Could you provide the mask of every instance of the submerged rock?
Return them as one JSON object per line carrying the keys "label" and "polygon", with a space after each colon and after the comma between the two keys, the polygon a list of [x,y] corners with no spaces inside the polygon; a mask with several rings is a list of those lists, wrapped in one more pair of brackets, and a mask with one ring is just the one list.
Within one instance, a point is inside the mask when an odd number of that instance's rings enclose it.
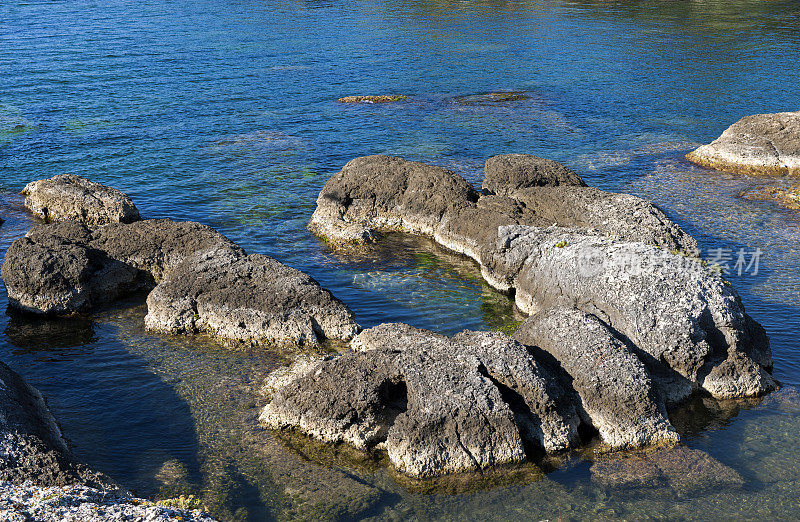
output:
{"label": "submerged rock", "polygon": [[800,185],[794,184],[787,186],[778,186],[774,185],[770,186],[763,186],[745,191],[740,195],[746,199],[756,201],[768,201],[793,210],[800,210]]}
{"label": "submerged rock", "polygon": [[628,490],[636,488],[669,487],[676,493],[680,495],[697,494],[725,489],[738,488],[744,485],[744,478],[733,469],[723,464],[706,453],[683,446],[677,446],[670,449],[658,451],[646,451],[604,456],[595,462],[591,468],[592,480],[610,489]]}
{"label": "submerged rock", "polygon": [[357,95],[355,96],[348,96],[340,98],[337,101],[341,103],[365,103],[369,104],[378,103],[384,103],[400,101],[408,99],[408,96],[402,95]]}
{"label": "submerged rock", "polygon": [[147,327],[172,332],[208,332],[222,338],[251,343],[271,342],[310,343],[326,338],[348,340],[359,330],[349,309],[308,276],[266,256],[246,254],[242,249],[210,227],[196,223],[161,219],[122,224],[117,223],[95,228],[73,221],[36,226],[24,237],[14,242],[8,250],[1,271],[12,307],[37,314],[65,315],[91,311],[138,291],[152,291],[148,299]]}
{"label": "submerged rock", "polygon": [[452,339],[402,324],[384,324],[360,333],[352,343],[356,351],[303,367],[303,371],[278,390],[261,414],[261,421],[272,429],[295,428],[324,441],[333,442],[343,441],[366,450],[381,444],[395,468],[411,475],[422,476],[481,469],[500,464],[522,461],[531,447],[554,451],[568,449],[577,443],[578,416],[572,404],[572,397],[552,372],[533,358],[524,346],[500,333],[463,332]]}
{"label": "submerged rock", "polygon": [[48,222],[74,220],[91,225],[102,225],[110,223],[129,223],[140,220],[139,212],[129,197],[118,190],[93,182],[72,174],[61,174],[48,179],[31,182],[24,187],[22,193],[25,197],[25,206],[35,214]]}
{"label": "submerged rock", "polygon": [[687,159],[700,165],[739,174],[772,175],[800,175],[800,111],[745,116],[725,130],[721,136],[710,144],[701,146],[687,155]]}
{"label": "submerged rock", "polygon": [[667,418],[666,405],[653,384],[649,372],[631,348],[615,337],[609,328],[595,316],[571,308],[554,308],[527,318],[513,337],[524,344],[540,348],[553,355],[571,378],[571,384],[577,392],[588,423],[598,430],[601,440],[611,448],[625,448],[656,444],[667,444],[677,441],[679,437]]}
{"label": "submerged rock", "polygon": [[481,105],[523,100],[529,97],[524,91],[497,91],[487,93],[464,95],[455,97],[455,102],[464,105]]}

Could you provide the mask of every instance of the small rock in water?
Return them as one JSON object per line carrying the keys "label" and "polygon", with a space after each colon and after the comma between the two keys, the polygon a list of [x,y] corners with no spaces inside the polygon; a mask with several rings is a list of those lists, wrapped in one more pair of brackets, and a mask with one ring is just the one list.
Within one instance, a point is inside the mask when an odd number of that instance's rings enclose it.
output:
{"label": "small rock in water", "polygon": [[495,92],[459,96],[455,98],[456,103],[467,105],[477,105],[516,101],[523,100],[529,97],[524,91],[497,91]]}
{"label": "small rock in water", "polygon": [[72,174],[61,174],[49,179],[34,181],[25,186],[22,193],[25,197],[25,206],[35,214],[48,222],[71,220],[77,220],[90,225],[104,225],[110,223],[130,223],[140,220],[139,212],[129,197],[118,190],[93,182]]}
{"label": "small rock in water", "polygon": [[357,95],[355,96],[348,96],[340,98],[337,101],[341,103],[364,103],[368,104],[396,102],[408,99],[408,96],[402,95]]}
{"label": "small rock in water", "polygon": [[710,144],[701,146],[687,155],[687,159],[699,165],[738,174],[763,175],[800,175],[800,111],[745,116],[725,130],[722,135]]}
{"label": "small rock in water", "polygon": [[745,191],[740,195],[746,199],[756,201],[768,201],[792,210],[800,210],[800,184],[794,184],[789,186],[778,185],[764,186],[751,189]]}

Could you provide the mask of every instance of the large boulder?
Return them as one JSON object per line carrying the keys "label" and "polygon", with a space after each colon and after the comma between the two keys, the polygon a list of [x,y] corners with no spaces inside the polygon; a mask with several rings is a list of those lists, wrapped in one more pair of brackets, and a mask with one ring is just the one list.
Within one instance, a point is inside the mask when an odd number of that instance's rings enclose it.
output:
{"label": "large boulder", "polygon": [[697,260],[673,254],[646,244],[619,241],[570,229],[507,226],[500,227],[495,245],[483,252],[481,259],[483,276],[494,286],[514,289],[517,307],[529,314],[559,306],[574,307],[595,315],[636,348],[643,361],[655,369],[654,374],[668,402],[679,402],[700,386],[719,399],[760,395],[774,388],[775,383],[771,376],[772,360],[768,339],[762,327],[747,315],[739,297],[727,282]]}
{"label": "large boulder", "polygon": [[524,346],[500,333],[463,332],[452,338],[400,324],[384,324],[361,333],[353,341],[354,352],[308,364],[281,385],[261,414],[261,421],[273,429],[294,428],[327,442],[345,441],[364,450],[382,444],[395,467],[408,474],[419,476],[480,469],[495,465],[523,460],[532,448],[549,451],[566,450],[577,443],[578,418],[570,391],[564,388],[558,376],[535,359]]}
{"label": "large boulder", "polygon": [[61,174],[48,179],[31,182],[24,187],[22,193],[25,197],[25,206],[35,214],[48,222],[71,220],[76,220],[91,225],[102,225],[110,223],[131,223],[140,219],[139,212],[129,197],[118,190],[93,182],[72,174]]}
{"label": "large boulder", "polygon": [[[353,159],[326,183],[317,200],[317,207],[309,224],[309,230],[334,244],[370,242],[380,230],[397,230],[431,237],[442,246],[477,260],[484,245],[495,240],[498,226],[513,224],[530,225],[544,227],[552,225],[582,227],[619,239],[645,241],[670,250],[693,253],[697,251],[696,242],[649,202],[633,196],[613,194],[579,185],[580,178],[574,179],[572,185],[530,187],[532,175],[516,174],[503,171],[504,163],[499,164],[489,184],[497,194],[480,196],[466,180],[446,169],[393,157],[377,155]],[[550,167],[568,178],[565,167]]]}
{"label": "large boulder", "polygon": [[314,343],[324,338],[349,340],[358,330],[351,311],[306,274],[290,268],[267,256],[248,255],[238,246],[210,227],[196,223],[162,219],[140,221],[129,224],[116,223],[94,228],[74,221],[36,226],[24,237],[14,242],[8,250],[0,272],[6,285],[11,307],[38,314],[63,315],[91,311],[138,291],[153,291],[148,299],[149,308],[145,323],[152,329],[175,332],[208,332],[224,339],[246,342]]}
{"label": "large boulder", "polygon": [[710,144],[701,146],[687,155],[687,159],[700,165],[737,174],[774,175],[800,175],[800,111],[745,116],[725,130],[722,135]]}
{"label": "large boulder", "polygon": [[486,161],[484,171],[483,189],[486,193],[508,196],[518,189],[541,186],[556,186],[560,185],[581,186],[586,186],[585,182],[572,170],[557,162],[527,154],[506,154],[491,157]]}
{"label": "large boulder", "polygon": [[649,372],[633,350],[612,334],[610,329],[595,316],[570,308],[554,308],[532,316],[523,323],[513,337],[524,344],[542,349],[554,356],[571,378],[571,384],[577,392],[588,423],[598,430],[602,442],[613,448],[626,448],[657,444],[668,444],[678,440],[678,434],[669,422],[664,401],[653,384]]}

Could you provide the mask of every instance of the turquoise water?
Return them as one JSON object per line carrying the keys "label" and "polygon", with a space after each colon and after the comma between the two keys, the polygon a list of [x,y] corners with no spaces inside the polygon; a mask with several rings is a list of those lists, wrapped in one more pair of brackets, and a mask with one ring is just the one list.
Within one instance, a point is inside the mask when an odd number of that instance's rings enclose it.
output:
{"label": "turquoise water", "polygon": [[[70,171],[130,193],[144,216],[197,220],[217,228],[250,251],[265,253],[311,274],[353,309],[362,326],[398,320],[442,332],[511,327],[518,318],[509,302],[483,285],[473,265],[422,242],[395,237],[360,258],[336,256],[304,229],[319,189],[349,158],[385,152],[445,166],[478,183],[487,156],[523,151],[562,161],[600,188],[632,192],[652,199],[699,240],[702,248],[764,250],[758,275],[730,276],[751,314],[766,327],[772,339],[776,375],[790,390],[800,383],[796,330],[800,324],[800,214],[737,198],[738,191],[762,181],[700,170],[681,160],[686,151],[713,138],[743,114],[800,109],[800,5],[793,1],[505,2],[501,1],[375,2],[196,1],[179,3],[106,0],[3,3],[0,7],[0,214],[8,220],[0,229],[1,250],[33,224],[16,195],[26,182]],[[223,519],[250,520],[300,516],[275,476],[281,455],[302,469],[296,450],[273,449],[268,459],[253,450],[270,436],[248,428],[259,405],[258,387],[263,375],[282,363],[281,354],[229,352],[204,339],[157,337],[142,330],[142,305],[135,301],[87,320],[45,324],[9,316],[0,316],[0,357],[44,391],[79,456],[142,495],[167,496],[183,490],[201,493],[209,507]],[[688,443],[736,469],[747,480],[743,490],[689,496],[659,487],[640,495],[608,492],[591,481],[588,463],[575,456],[538,481],[533,479],[451,495],[420,493],[397,482],[384,468],[341,467],[384,494],[359,516],[418,518],[698,518],[718,516],[797,518],[800,514],[800,414],[785,401],[769,400],[734,413],[706,413],[686,430]],[[402,93],[412,98],[397,104],[345,106],[334,101],[342,95]],[[526,92],[527,99],[500,103],[458,104],[458,97],[509,90]]]}

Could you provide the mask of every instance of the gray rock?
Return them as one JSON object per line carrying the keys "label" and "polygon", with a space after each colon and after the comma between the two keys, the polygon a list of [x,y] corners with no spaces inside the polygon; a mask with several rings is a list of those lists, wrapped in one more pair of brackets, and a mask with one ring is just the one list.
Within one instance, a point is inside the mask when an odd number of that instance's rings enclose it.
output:
{"label": "gray rock", "polygon": [[482,254],[482,271],[490,283],[515,288],[515,302],[521,310],[529,314],[559,306],[574,307],[595,315],[633,345],[646,364],[658,367],[659,371],[654,373],[668,402],[676,402],[688,396],[692,387],[702,387],[716,397],[723,398],[760,395],[774,388],[775,383],[770,374],[772,363],[768,340],[761,327],[746,314],[739,297],[719,276],[696,260],[676,255],[642,243],[623,242],[555,227],[545,230],[532,227],[501,226],[495,247]]}
{"label": "gray rock", "polygon": [[567,449],[577,442],[578,417],[572,405],[573,397],[550,371],[533,358],[524,346],[499,333],[463,332],[452,339],[402,324],[384,324],[361,333],[353,342],[356,351],[303,367],[303,371],[278,390],[261,414],[261,421],[272,429],[295,428],[322,440],[332,442],[344,441],[366,450],[381,443],[395,467],[408,474],[420,476],[479,469],[524,459],[529,446],[552,451]]}
{"label": "gray rock", "polygon": [[31,182],[24,187],[22,193],[25,197],[25,206],[35,214],[48,222],[74,220],[91,225],[102,225],[110,223],[131,223],[140,219],[139,212],[129,197],[118,190],[93,182],[72,174],[61,174],[48,179]]}
{"label": "gray rock", "polygon": [[710,144],[702,146],[685,156],[691,161],[700,165],[739,174],[800,175],[800,111],[746,116],[725,130],[721,136]]}
{"label": "gray rock", "polygon": [[509,196],[516,190],[530,187],[568,185],[586,187],[585,182],[572,170],[557,162],[527,154],[506,154],[491,157],[486,161],[484,171],[485,175],[482,187],[485,193]]}
{"label": "gray rock", "polygon": [[524,321],[513,337],[523,344],[540,348],[553,355],[571,378],[571,384],[577,392],[588,422],[598,430],[601,440],[612,448],[629,448],[655,444],[667,444],[677,441],[679,437],[667,418],[666,406],[654,387],[647,369],[632,350],[613,335],[607,326],[594,316],[572,308],[555,308],[535,314]]}
{"label": "gray rock", "polygon": [[14,242],[8,250],[1,271],[12,307],[32,313],[63,315],[94,310],[133,292],[153,290],[148,298],[147,327],[174,332],[207,332],[225,339],[254,343],[268,342],[313,343],[325,338],[348,340],[359,330],[349,309],[309,277],[266,256],[250,255],[210,227],[197,223],[162,220],[139,221],[129,224],[111,224],[95,228],[73,221],[37,226],[25,237]]}
{"label": "gray rock", "polygon": [[309,224],[309,230],[334,244],[355,244],[373,241],[379,230],[398,230],[430,237],[446,248],[476,259],[484,244],[495,239],[497,226],[513,224],[548,226],[554,224],[595,229],[600,233],[626,240],[646,241],[668,249],[693,253],[697,251],[696,242],[649,202],[633,196],[612,194],[586,187],[565,185],[541,187],[516,188],[532,182],[525,181],[523,175],[502,177],[498,174],[490,184],[504,195],[489,195],[480,197],[470,184],[450,170],[386,156],[369,156],[354,159],[326,183],[317,200],[317,207]]}
{"label": "gray rock", "polygon": [[221,255],[217,252],[198,254],[173,268],[147,297],[148,312],[144,323],[150,329],[175,333],[194,332],[208,332],[219,338],[255,344],[266,341],[293,344],[313,344],[322,339],[350,339],[357,333],[358,327],[350,310],[309,276],[264,255],[239,255],[232,250]]}
{"label": "gray rock", "polygon": [[9,482],[19,484],[28,481],[40,486],[59,486],[84,482],[100,484],[106,480],[79,464],[72,458],[55,420],[47,407],[41,394],[7,366],[0,361],[0,482]]}

